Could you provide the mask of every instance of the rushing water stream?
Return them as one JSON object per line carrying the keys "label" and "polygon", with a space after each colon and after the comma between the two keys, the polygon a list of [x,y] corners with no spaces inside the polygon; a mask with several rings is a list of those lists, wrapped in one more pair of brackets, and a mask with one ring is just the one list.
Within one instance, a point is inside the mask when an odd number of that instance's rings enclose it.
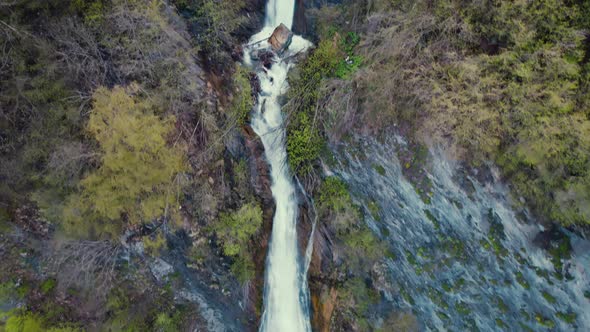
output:
{"label": "rushing water stream", "polygon": [[[383,300],[396,310],[408,310],[417,316],[423,330],[484,331],[513,330],[531,330],[590,331],[590,242],[570,234],[573,250],[572,257],[563,264],[564,274],[555,274],[553,258],[532,242],[542,228],[526,215],[518,215],[514,210],[507,190],[498,179],[484,184],[468,177],[458,180],[456,169],[441,156],[434,156],[427,175],[432,185],[432,193],[429,199],[420,196],[413,185],[404,178],[396,152],[406,145],[400,137],[389,137],[383,143],[370,138],[359,138],[352,144],[336,149],[333,172],[346,182],[357,204],[364,209],[369,227],[387,244],[390,254],[383,253],[383,279],[376,285]],[[276,206],[266,268],[263,312],[260,331],[310,331],[309,297],[306,276],[306,265],[299,253],[296,233],[297,213],[296,189],[287,162],[284,122],[280,99],[288,89],[287,76],[294,55],[310,47],[311,43],[298,36],[294,36],[291,46],[280,58],[275,58],[270,70],[259,65],[251,57],[252,52],[270,47],[266,40],[281,22],[291,29],[294,12],[294,0],[268,0],[265,27],[251,38],[245,53],[245,64],[257,71],[261,87],[258,103],[252,115],[252,127],[262,140],[271,170],[272,191]],[[374,309],[371,325],[388,330],[383,324],[384,314]]]}
{"label": "rushing water stream", "polygon": [[[262,68],[257,70],[261,86],[261,92],[258,99],[258,104],[252,115],[252,127],[262,140],[265,150],[265,154],[271,168],[272,192],[276,205],[266,270],[264,298],[264,309],[260,331],[310,331],[308,300],[308,291],[304,265],[299,254],[296,229],[297,211],[296,191],[288,165],[285,141],[284,121],[279,98],[288,90],[287,75],[291,65],[288,61],[281,61],[311,46],[309,42],[298,36],[294,36],[289,49],[282,55],[281,59],[277,59],[270,69]],[[257,43],[268,38],[276,27],[282,23],[291,29],[294,12],[294,0],[269,0],[267,4],[265,26],[260,32],[250,38],[253,45],[246,48],[245,63],[251,66],[250,50],[268,48],[269,44],[265,41]]]}

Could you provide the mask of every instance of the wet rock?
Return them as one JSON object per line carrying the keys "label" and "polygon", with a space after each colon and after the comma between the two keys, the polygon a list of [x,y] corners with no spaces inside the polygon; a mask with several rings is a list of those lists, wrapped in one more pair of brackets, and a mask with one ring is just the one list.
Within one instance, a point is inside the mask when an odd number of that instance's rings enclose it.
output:
{"label": "wet rock", "polygon": [[290,45],[292,41],[293,33],[285,25],[281,23],[273,32],[271,36],[268,41],[274,51],[279,54],[283,53]]}
{"label": "wet rock", "polygon": [[313,295],[311,300],[314,314],[312,323],[316,331],[325,332],[330,331],[330,324],[333,313],[337,303],[338,291],[333,287],[324,287],[319,295]]}
{"label": "wet rock", "polygon": [[259,60],[265,68],[270,69],[274,61],[273,62],[275,55],[272,51],[268,50],[264,50],[258,53],[258,58]]}
{"label": "wet rock", "polygon": [[272,229],[272,225],[275,208],[275,203],[272,195],[271,186],[270,168],[265,158],[264,152],[264,147],[260,139],[250,126],[244,126],[245,145],[248,151],[249,156],[248,161],[251,185],[255,194],[262,204],[263,210],[263,223],[261,233],[253,239],[256,250],[252,254],[256,268],[255,278],[245,285],[244,294],[244,307],[247,312],[251,314],[250,323],[257,326],[260,319],[259,304],[261,303],[264,286],[264,277],[265,263],[269,240]]}
{"label": "wet rock", "polygon": [[250,85],[252,90],[252,96],[256,103],[261,90],[261,86],[260,81],[258,77],[255,73],[251,72],[249,76]]}
{"label": "wet rock", "polygon": [[160,282],[164,281],[165,277],[170,274],[174,271],[174,268],[168,263],[160,258],[155,258],[150,264],[150,270],[157,281]]}

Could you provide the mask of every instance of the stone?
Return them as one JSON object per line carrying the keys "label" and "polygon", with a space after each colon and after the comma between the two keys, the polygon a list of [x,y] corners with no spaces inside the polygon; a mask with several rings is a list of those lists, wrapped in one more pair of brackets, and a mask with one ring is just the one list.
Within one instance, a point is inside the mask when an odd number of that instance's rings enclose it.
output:
{"label": "stone", "polygon": [[150,269],[152,273],[158,282],[162,282],[167,275],[171,274],[174,270],[174,268],[168,263],[160,258],[155,258],[150,265]]}
{"label": "stone", "polygon": [[281,23],[273,32],[271,36],[268,40],[268,42],[271,46],[274,51],[279,54],[283,53],[290,45],[292,41],[293,33],[285,25]]}

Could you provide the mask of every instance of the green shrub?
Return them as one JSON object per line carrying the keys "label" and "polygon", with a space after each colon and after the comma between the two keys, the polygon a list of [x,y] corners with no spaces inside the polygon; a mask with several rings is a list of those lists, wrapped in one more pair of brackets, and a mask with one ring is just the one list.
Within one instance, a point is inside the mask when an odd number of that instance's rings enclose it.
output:
{"label": "green shrub", "polygon": [[234,262],[232,265],[232,271],[241,282],[251,279],[254,275],[254,266],[250,252],[248,249],[250,240],[253,235],[257,233],[262,225],[262,210],[258,204],[254,203],[249,203],[244,205],[236,211],[228,213],[222,213],[216,223],[211,226],[211,229],[216,235],[222,244],[224,255],[234,258]]}
{"label": "green shrub", "polygon": [[249,71],[242,66],[238,65],[234,75],[234,86],[235,92],[232,103],[232,113],[238,125],[241,126],[245,125],[254,106],[254,100],[252,94],[252,90],[249,78]]}
{"label": "green shrub", "polygon": [[48,326],[43,317],[22,309],[16,309],[6,313],[6,320],[3,331],[10,332],[76,332],[81,330],[75,327],[67,326]]}
{"label": "green shrub", "polygon": [[375,290],[367,286],[366,282],[362,278],[356,277],[357,278],[350,279],[345,282],[342,289],[341,297],[349,300],[353,302],[352,309],[360,316],[365,315],[370,306],[378,301],[378,295]]}
{"label": "green shrub", "polygon": [[100,167],[92,172],[81,181],[82,191],[71,196],[65,214],[72,231],[90,219],[96,222],[117,221],[124,215],[132,223],[150,220],[162,215],[167,211],[175,211],[174,196],[170,194],[171,184],[176,174],[187,169],[183,150],[180,145],[170,147],[166,140],[174,128],[175,117],[170,117],[163,119],[156,115],[148,102],[134,98],[120,86],[110,90],[101,87],[95,92],[93,108],[87,127],[88,131],[98,142],[102,151]]}
{"label": "green shrub", "polygon": [[43,294],[47,294],[53,291],[55,288],[57,284],[57,281],[54,279],[50,278],[41,283],[40,288],[40,289]]}
{"label": "green shrub", "polygon": [[344,182],[339,178],[335,176],[331,176],[324,179],[320,186],[318,203],[321,208],[327,208],[337,212],[345,211],[344,210],[352,205],[352,201],[349,193]]}
{"label": "green shrub", "polygon": [[235,256],[246,251],[248,243],[251,237],[258,231],[262,224],[262,210],[258,204],[252,203],[244,204],[239,210],[233,212],[221,214],[219,220],[211,228],[223,244],[223,250],[225,255],[230,256]]}
{"label": "green shrub", "polygon": [[291,87],[288,93],[289,101],[286,108],[287,113],[292,114],[287,127],[287,151],[291,168],[298,174],[303,175],[309,173],[312,169],[313,162],[319,157],[324,141],[317,112],[318,110],[317,104],[320,97],[320,89],[323,79],[332,76],[341,60],[341,55],[338,49],[336,40],[330,41],[324,39],[298,69],[298,75],[290,80]]}
{"label": "green shrub", "polygon": [[154,235],[148,236],[141,238],[144,245],[144,248],[148,255],[154,256],[158,256],[160,250],[167,244],[166,239],[163,232],[159,231]]}

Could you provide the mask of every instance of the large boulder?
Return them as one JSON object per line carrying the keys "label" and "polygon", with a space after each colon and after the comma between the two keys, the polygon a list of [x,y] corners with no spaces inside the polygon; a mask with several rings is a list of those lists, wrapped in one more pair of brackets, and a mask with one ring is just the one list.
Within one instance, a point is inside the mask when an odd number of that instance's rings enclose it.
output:
{"label": "large boulder", "polygon": [[283,53],[289,46],[292,42],[293,34],[285,25],[281,23],[274,31],[268,41],[274,51],[279,54]]}

